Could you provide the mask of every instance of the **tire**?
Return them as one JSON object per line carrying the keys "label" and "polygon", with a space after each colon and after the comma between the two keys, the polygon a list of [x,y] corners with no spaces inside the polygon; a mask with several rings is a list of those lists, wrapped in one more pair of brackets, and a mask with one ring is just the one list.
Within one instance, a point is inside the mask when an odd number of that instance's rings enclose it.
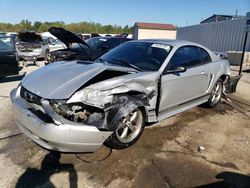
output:
{"label": "tire", "polygon": [[208,100],[205,104],[205,107],[212,108],[216,106],[220,101],[222,96],[223,90],[223,81],[220,79],[218,79],[214,86],[212,91]]}
{"label": "tire", "polygon": [[123,117],[117,120],[117,127],[114,131],[112,135],[104,142],[104,145],[110,148],[119,150],[127,148],[134,144],[140,137],[144,130],[145,123],[145,119],[143,111],[139,108],[137,108],[134,110],[125,117]]}

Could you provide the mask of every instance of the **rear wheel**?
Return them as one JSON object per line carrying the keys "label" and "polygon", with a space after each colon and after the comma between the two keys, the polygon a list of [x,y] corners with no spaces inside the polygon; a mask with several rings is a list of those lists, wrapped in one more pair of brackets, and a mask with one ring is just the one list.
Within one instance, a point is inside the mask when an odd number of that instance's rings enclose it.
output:
{"label": "rear wheel", "polygon": [[221,99],[222,94],[223,90],[223,83],[221,79],[219,79],[215,84],[211,93],[208,101],[206,102],[208,103],[205,103],[206,106],[211,108],[216,106],[219,102]]}
{"label": "rear wheel", "polygon": [[115,149],[124,149],[130,146],[136,142],[138,140],[142,133],[144,129],[145,123],[143,112],[142,113],[141,109],[137,108],[126,116],[127,117],[122,117],[117,123],[119,124],[111,136],[106,140],[104,144],[109,147]]}

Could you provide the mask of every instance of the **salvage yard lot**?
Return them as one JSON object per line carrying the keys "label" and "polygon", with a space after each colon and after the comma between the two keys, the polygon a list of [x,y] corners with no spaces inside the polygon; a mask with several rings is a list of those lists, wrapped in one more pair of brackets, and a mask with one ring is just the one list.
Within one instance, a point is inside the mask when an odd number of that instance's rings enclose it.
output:
{"label": "salvage yard lot", "polygon": [[[94,154],[79,154],[78,157],[73,154],[60,154],[47,151],[41,148],[35,144],[18,130],[14,124],[9,95],[10,90],[18,85],[20,77],[0,79],[0,187],[30,187],[34,186],[51,187],[165,187],[192,187],[201,186],[205,187],[214,186],[222,187],[228,184],[234,187],[250,187],[250,178],[248,175],[250,172],[250,122],[250,83],[245,79],[240,82],[237,89],[237,93],[229,96],[232,101],[223,100],[215,109],[206,109],[197,107],[149,127],[147,127],[141,138],[136,144],[129,148],[124,150],[114,150],[108,157],[109,149],[103,146],[99,151]],[[30,66],[21,71],[29,72],[37,68],[34,66]],[[107,156],[105,160],[95,163],[89,162],[102,159]],[[249,77],[249,73],[245,73],[244,78]],[[198,150],[199,146],[203,146]]]}

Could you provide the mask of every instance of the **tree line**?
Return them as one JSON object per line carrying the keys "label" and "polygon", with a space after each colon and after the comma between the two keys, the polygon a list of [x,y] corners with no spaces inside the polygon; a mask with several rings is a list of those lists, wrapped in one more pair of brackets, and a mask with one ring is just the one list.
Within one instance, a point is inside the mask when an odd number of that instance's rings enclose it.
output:
{"label": "tree line", "polygon": [[50,22],[44,22],[36,21],[32,23],[31,21],[27,20],[22,20],[21,22],[17,24],[5,23],[0,23],[0,31],[3,32],[18,32],[28,30],[32,30],[38,32],[44,32],[48,31],[49,28],[53,26],[58,27],[62,27],[74,33],[108,33],[112,34],[127,33],[129,34],[132,33],[132,28],[127,25],[123,27],[122,26],[112,25],[103,25],[99,23],[91,22],[87,22],[71,23],[67,24],[62,21]]}

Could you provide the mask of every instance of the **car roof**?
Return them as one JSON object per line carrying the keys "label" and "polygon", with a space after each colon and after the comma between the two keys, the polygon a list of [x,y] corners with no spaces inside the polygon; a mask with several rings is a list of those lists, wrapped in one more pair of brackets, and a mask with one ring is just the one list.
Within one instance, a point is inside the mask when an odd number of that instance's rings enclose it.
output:
{"label": "car roof", "polygon": [[205,49],[210,55],[213,61],[217,61],[218,60],[218,56],[217,56],[209,49],[204,46],[197,43],[192,42],[183,40],[164,39],[141,39],[139,40],[135,40],[129,41],[130,43],[133,42],[143,42],[154,43],[168,45],[174,47],[176,49],[183,46],[195,46]]}
{"label": "car roof", "polygon": [[205,48],[205,47],[197,43],[192,42],[183,40],[179,40],[165,39],[142,39],[138,40],[131,41],[133,42],[143,42],[156,43],[168,45],[175,47],[187,45],[191,45],[198,46]]}
{"label": "car roof", "polygon": [[107,37],[109,36],[105,37],[100,36],[98,37],[93,37],[89,39],[108,39],[106,40],[113,39],[126,39],[131,40],[131,39],[123,37]]}

